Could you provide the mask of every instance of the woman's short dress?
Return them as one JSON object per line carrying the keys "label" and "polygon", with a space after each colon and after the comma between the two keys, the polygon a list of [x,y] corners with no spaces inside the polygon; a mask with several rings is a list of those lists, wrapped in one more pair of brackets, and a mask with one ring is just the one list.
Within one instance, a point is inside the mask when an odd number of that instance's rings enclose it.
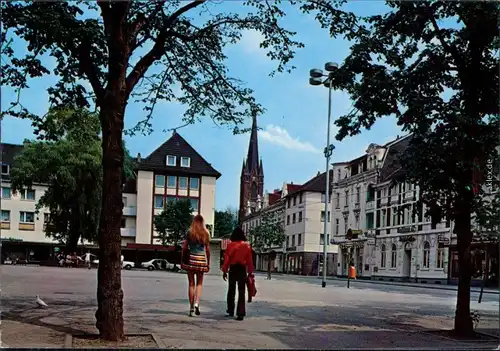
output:
{"label": "woman's short dress", "polygon": [[206,250],[204,244],[190,242],[188,245],[189,250],[188,257],[183,258],[181,265],[181,268],[188,271],[205,272],[209,271],[208,261],[206,255]]}

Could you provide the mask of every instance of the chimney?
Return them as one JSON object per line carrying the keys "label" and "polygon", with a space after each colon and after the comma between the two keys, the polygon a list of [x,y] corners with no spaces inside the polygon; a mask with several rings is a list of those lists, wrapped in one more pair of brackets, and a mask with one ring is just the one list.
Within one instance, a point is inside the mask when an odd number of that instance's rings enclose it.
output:
{"label": "chimney", "polygon": [[401,136],[397,135],[396,139],[397,141],[400,137]]}
{"label": "chimney", "polygon": [[293,185],[293,181],[289,184]]}
{"label": "chimney", "polygon": [[140,163],[141,161],[141,155],[139,152],[137,155],[137,162]]}

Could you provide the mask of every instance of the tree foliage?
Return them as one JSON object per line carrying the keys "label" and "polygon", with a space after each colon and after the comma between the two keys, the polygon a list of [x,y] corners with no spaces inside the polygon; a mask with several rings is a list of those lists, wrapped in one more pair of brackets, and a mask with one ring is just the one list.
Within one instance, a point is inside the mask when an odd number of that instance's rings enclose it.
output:
{"label": "tree foliage", "polygon": [[[80,239],[93,243],[96,239],[100,216],[102,185],[102,155],[99,118],[96,114],[83,109],[76,110],[69,108],[52,108],[43,119],[33,120],[34,133],[38,136],[36,141],[25,141],[23,150],[15,159],[12,171],[12,186],[14,190],[29,188],[36,184],[44,184],[47,188],[37,202],[36,210],[49,218],[44,218],[45,226],[45,235],[65,244],[70,251],[74,251]],[[131,157],[127,156],[126,179],[134,176]]]}
{"label": "tree foliage", "polygon": [[[470,272],[471,214],[481,209],[482,186],[477,194],[472,192],[473,168],[484,174],[487,161],[494,155],[499,138],[499,50],[498,30],[499,6],[493,2],[470,2],[428,1],[416,2],[386,1],[387,13],[357,18],[349,28],[338,28],[333,24],[339,9],[328,9],[324,2],[312,6],[321,25],[329,27],[333,35],[343,35],[352,41],[350,52],[338,70],[332,74],[334,88],[346,91],[354,102],[352,110],[335,121],[339,129],[337,140],[360,133],[362,129],[368,129],[381,117],[394,116],[402,130],[412,134],[410,146],[402,157],[403,172],[397,181],[407,181],[419,185],[420,197],[435,223],[446,217],[454,221],[458,240],[459,266],[460,273],[455,324],[455,332],[468,335],[473,329],[470,313]],[[351,17],[347,12],[343,17]]]}
{"label": "tree foliage", "polygon": [[284,227],[283,214],[281,210],[268,211],[264,210],[260,218],[260,223],[256,226],[251,228],[250,233],[251,243],[254,248],[263,252],[272,248],[283,244],[286,238]]}
{"label": "tree foliage", "polygon": [[192,213],[193,209],[189,200],[187,199],[178,199],[180,200],[168,201],[165,210],[163,210],[161,214],[154,217],[154,224],[159,237],[163,245],[173,245],[177,247],[180,242],[184,239],[192,221],[193,217]]}
{"label": "tree foliage", "polygon": [[223,211],[215,211],[214,220],[214,237],[218,238],[228,234],[231,234],[233,230],[237,225],[238,221],[237,220],[237,212],[229,208]]}
{"label": "tree foliage", "polygon": [[[252,91],[238,79],[229,75],[225,65],[226,55],[224,49],[229,45],[237,42],[245,30],[256,30],[264,35],[261,46],[268,49],[268,56],[279,63],[275,71],[288,71],[296,48],[303,45],[293,39],[294,33],[282,27],[279,20],[285,15],[276,3],[251,0],[241,4],[247,6],[235,14],[220,8],[220,3],[205,1],[156,0],[152,1],[42,2],[38,1],[2,2],[2,86],[16,89],[19,98],[1,114],[24,118],[35,117],[21,103],[21,90],[27,87],[30,79],[54,75],[56,83],[48,89],[50,103],[55,106],[73,104],[87,109],[91,104],[90,95],[98,108],[103,136],[103,196],[99,234],[100,260],[98,279],[96,325],[103,339],[116,341],[124,338],[123,317],[123,292],[121,288],[121,246],[120,225],[122,213],[121,190],[124,155],[122,141],[126,108],[131,99],[143,105],[145,110],[145,118],[128,132],[150,131],[152,111],[159,101],[177,101],[188,106],[183,118],[187,126],[203,117],[211,118],[215,123],[233,126],[235,132],[241,132],[238,126],[246,118],[264,110],[253,98]],[[54,69],[40,59],[41,55],[49,55],[57,60]],[[10,43],[12,39],[26,43],[26,50],[16,51]],[[90,91],[82,82],[87,80],[91,87]],[[180,86],[182,93],[176,93],[176,85]]]}

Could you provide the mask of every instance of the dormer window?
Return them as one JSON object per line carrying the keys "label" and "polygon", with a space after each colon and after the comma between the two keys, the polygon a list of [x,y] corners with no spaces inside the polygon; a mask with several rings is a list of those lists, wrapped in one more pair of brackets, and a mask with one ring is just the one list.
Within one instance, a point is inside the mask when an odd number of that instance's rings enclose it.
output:
{"label": "dormer window", "polygon": [[188,157],[181,157],[181,166],[184,167],[190,167],[190,158]]}
{"label": "dormer window", "polygon": [[167,166],[176,166],[176,156],[174,156],[168,155],[166,161]]}
{"label": "dormer window", "polygon": [[4,175],[9,175],[10,171],[10,169],[9,165],[5,164],[2,164],[1,167],[1,174]]}

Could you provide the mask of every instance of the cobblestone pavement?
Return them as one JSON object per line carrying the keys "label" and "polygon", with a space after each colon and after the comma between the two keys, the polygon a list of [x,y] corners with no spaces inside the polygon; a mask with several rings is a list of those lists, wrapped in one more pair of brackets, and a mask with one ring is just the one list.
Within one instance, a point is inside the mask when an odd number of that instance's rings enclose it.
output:
{"label": "cobblestone pavement", "polygon": [[[187,317],[186,278],[183,274],[132,270],[122,272],[124,295],[126,333],[154,333],[164,348],[307,348],[311,349],[352,348],[390,348],[495,349],[499,341],[471,342],[458,342],[427,333],[431,329],[452,328],[455,300],[454,292],[415,288],[412,293],[383,285],[357,285],[347,289],[341,280],[337,284],[329,283],[323,290],[319,281],[281,278],[269,281],[261,276],[257,277],[258,296],[248,307],[248,317],[241,323],[224,317],[226,285],[218,275],[206,275],[201,306],[202,316],[191,318]],[[12,347],[63,347],[65,333],[96,332],[94,316],[96,303],[96,270],[86,270],[45,267],[2,266],[2,342]],[[472,302],[472,309],[478,311],[481,317],[479,329],[492,333],[498,330],[498,295],[492,295],[479,304]],[[37,294],[50,306],[44,309],[36,308],[34,301]]]}

